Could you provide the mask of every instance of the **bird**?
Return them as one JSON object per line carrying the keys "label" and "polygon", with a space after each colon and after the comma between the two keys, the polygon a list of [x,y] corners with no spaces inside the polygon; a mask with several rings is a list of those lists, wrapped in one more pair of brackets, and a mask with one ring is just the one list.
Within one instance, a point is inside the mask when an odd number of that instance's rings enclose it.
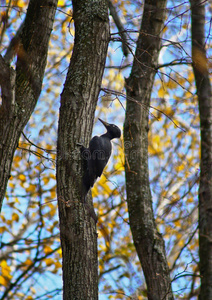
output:
{"label": "bird", "polygon": [[88,149],[83,146],[84,145],[79,144],[81,147],[81,154],[83,161],[83,169],[84,173],[82,183],[82,198],[85,204],[86,198],[88,192],[93,186],[97,179],[97,178],[101,176],[104,169],[107,164],[110,157],[112,149],[111,140],[115,138],[120,138],[121,134],[121,131],[118,126],[106,122],[99,118],[98,118],[101,123],[105,126],[107,132],[99,136],[95,136],[90,140]]}

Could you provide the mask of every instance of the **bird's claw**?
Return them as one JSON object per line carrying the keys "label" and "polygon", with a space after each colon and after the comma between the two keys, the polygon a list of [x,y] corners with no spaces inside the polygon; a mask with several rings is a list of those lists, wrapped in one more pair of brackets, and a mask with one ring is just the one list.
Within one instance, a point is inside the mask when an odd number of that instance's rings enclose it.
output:
{"label": "bird's claw", "polygon": [[84,146],[80,143],[78,143],[75,145],[82,147]]}

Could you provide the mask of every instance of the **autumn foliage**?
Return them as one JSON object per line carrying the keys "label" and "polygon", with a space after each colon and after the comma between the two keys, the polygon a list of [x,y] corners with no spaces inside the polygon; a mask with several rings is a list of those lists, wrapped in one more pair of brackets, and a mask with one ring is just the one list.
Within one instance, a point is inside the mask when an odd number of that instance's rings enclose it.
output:
{"label": "autumn foliage", "polygon": [[[60,98],[74,44],[74,30],[71,1],[60,0],[58,4],[49,46],[47,63],[42,90],[38,103],[20,139],[13,160],[12,168],[0,218],[0,240],[1,244],[0,261],[0,291],[1,299],[61,299],[62,291],[62,255],[60,244],[55,175],[57,130]],[[150,107],[142,107],[149,112],[149,159],[150,185],[152,194],[154,215],[157,227],[164,239],[173,292],[177,299],[197,299],[200,285],[198,242],[198,191],[200,171],[200,124],[194,74],[192,68],[190,6],[188,2],[168,1],[168,5],[158,65],[153,87]],[[98,217],[97,229],[98,233],[99,285],[100,299],[148,299],[145,281],[132,239],[129,223],[126,197],[124,169],[125,165],[124,148],[130,148],[131,144],[124,144],[123,137],[113,142],[113,155],[103,174],[92,190],[95,210]],[[114,123],[122,128],[124,122],[126,101],[125,80],[130,74],[143,8],[143,2],[114,0],[112,2],[125,29],[129,53],[126,58],[123,54],[120,35],[112,17],[110,16],[111,35],[103,81],[95,116]],[[28,1],[24,0],[8,1],[1,1],[0,50],[3,57],[8,46],[25,17]],[[205,32],[207,52],[211,55],[211,35],[210,31],[211,13],[211,5],[206,0],[206,21]],[[196,49],[194,55],[198,69],[212,68]],[[93,134],[102,134],[103,128],[95,123]],[[12,64],[14,67],[16,58],[14,56]],[[137,153],[130,153],[136,157]]]}

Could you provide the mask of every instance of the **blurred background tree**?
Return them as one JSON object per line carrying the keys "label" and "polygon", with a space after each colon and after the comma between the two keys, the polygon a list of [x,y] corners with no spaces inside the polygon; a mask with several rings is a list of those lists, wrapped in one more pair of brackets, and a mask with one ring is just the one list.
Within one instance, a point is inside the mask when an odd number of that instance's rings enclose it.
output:
{"label": "blurred background tree", "polygon": [[[167,1],[163,30],[160,34],[160,52],[157,65],[154,65],[150,107],[143,102],[141,112],[148,116],[148,146],[149,180],[151,191],[155,227],[163,236],[174,297],[178,299],[197,299],[200,292],[200,274],[202,277],[201,299],[209,299],[212,291],[211,269],[211,188],[211,91],[210,84],[211,62],[211,3],[207,1],[193,1],[189,2]],[[14,155],[11,172],[4,173],[5,168],[1,169],[1,176],[6,176],[6,181],[10,175],[1,215],[0,290],[2,299],[61,299],[62,291],[62,256],[60,246],[57,206],[55,171],[55,163],[58,115],[60,98],[74,44],[74,31],[72,15],[72,5],[70,1],[59,1],[48,46],[48,39],[45,50],[48,55],[41,93],[42,72],[44,71],[45,59],[38,65],[42,67],[38,77],[32,77],[33,67],[18,83],[18,76],[15,83],[20,85],[16,90],[20,100],[18,109],[27,104],[27,100],[32,99],[31,118],[28,110],[19,109],[18,118],[26,117],[17,130],[13,128],[13,133],[16,137],[12,144],[10,160],[19,140],[18,147]],[[98,217],[99,299],[147,299],[146,284],[131,235],[125,187],[124,170],[125,164],[130,172],[135,172],[124,156],[124,147],[127,152],[132,146],[132,140],[122,140],[114,142],[113,156],[101,177],[92,190],[94,205]],[[125,79],[130,76],[138,40],[145,2],[129,1],[110,1],[110,26],[111,34],[102,86],[96,110],[95,120],[100,117],[121,127],[124,121],[126,106]],[[7,109],[7,90],[9,82],[8,76],[8,62],[18,73],[27,61],[39,53],[39,43],[41,36],[31,44],[26,38],[24,46],[29,51],[35,51],[28,57],[20,50],[15,52],[19,59],[11,51],[15,37],[19,36],[19,29],[25,18],[29,1],[8,1],[1,2],[1,62],[0,80],[1,86],[1,128],[12,122],[3,109]],[[26,22],[23,38],[35,30]],[[101,134],[103,129],[96,124],[93,134]],[[201,30],[195,32],[195,23],[200,19]],[[200,254],[199,256],[198,222],[200,220]],[[150,35],[147,42],[151,43],[159,37]],[[136,160],[138,153],[131,151],[131,158]],[[36,15],[35,20],[43,26],[44,19],[39,19]],[[150,49],[140,48],[140,52],[151,53]],[[204,109],[197,105],[203,103],[203,99],[207,100]],[[203,161],[200,168],[200,142]],[[50,35],[51,24],[46,32],[42,34]],[[149,65],[143,61],[143,71]],[[14,72],[10,70],[10,78],[14,79]],[[53,6],[50,18],[53,22]],[[207,90],[202,82],[203,78],[207,85]],[[199,180],[203,186],[199,192]],[[200,210],[198,214],[198,203],[200,197]],[[203,91],[208,95],[201,98]],[[5,147],[5,139],[0,145]],[[34,89],[28,88],[28,82]],[[36,2],[40,1],[30,1],[31,5]],[[132,101],[137,98],[131,95]],[[50,14],[49,9],[45,13]]]}

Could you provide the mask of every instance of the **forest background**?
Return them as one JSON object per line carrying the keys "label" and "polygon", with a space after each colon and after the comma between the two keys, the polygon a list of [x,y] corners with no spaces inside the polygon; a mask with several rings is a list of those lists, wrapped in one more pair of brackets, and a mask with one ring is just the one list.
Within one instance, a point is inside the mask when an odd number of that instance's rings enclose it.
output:
{"label": "forest background", "polygon": [[[14,156],[9,180],[0,218],[1,249],[0,256],[0,293],[1,299],[61,299],[62,289],[62,253],[60,245],[59,220],[57,205],[55,168],[56,164],[56,149],[60,98],[66,78],[69,63],[73,49],[75,35],[71,1],[60,0],[57,7],[52,31],[49,43],[47,63],[42,88],[37,105],[21,136]],[[198,210],[199,196],[200,162],[200,117],[194,72],[192,66],[191,7],[190,1],[167,1],[165,23],[163,28],[158,63],[151,92],[151,107],[142,104],[142,109],[148,112],[149,118],[148,146],[150,183],[155,223],[164,240],[173,293],[176,299],[197,299],[200,289],[199,248],[198,226],[199,218]],[[132,141],[124,141],[123,137],[113,142],[113,155],[101,178],[97,182],[92,190],[95,210],[98,216],[97,230],[98,234],[99,286],[99,299],[147,299],[147,293],[145,280],[133,241],[129,221],[125,180],[125,168],[128,161],[123,153],[132,147]],[[126,103],[125,79],[130,76],[144,7],[144,2],[113,0],[110,9],[110,40],[102,83],[95,114],[93,135],[103,133],[104,129],[98,121],[99,117],[122,128],[125,119]],[[8,0],[1,4],[1,28],[0,43],[1,55],[6,56],[8,47],[25,18],[29,1],[19,0],[14,1]],[[200,1],[205,8],[205,29],[204,36],[207,59],[200,53],[196,53],[199,65],[211,72],[211,15],[212,7],[210,1]],[[114,21],[113,8],[115,9],[124,31],[117,27]],[[16,55],[11,61],[11,67],[16,67]],[[130,155],[135,158],[139,153],[131,151]]]}

